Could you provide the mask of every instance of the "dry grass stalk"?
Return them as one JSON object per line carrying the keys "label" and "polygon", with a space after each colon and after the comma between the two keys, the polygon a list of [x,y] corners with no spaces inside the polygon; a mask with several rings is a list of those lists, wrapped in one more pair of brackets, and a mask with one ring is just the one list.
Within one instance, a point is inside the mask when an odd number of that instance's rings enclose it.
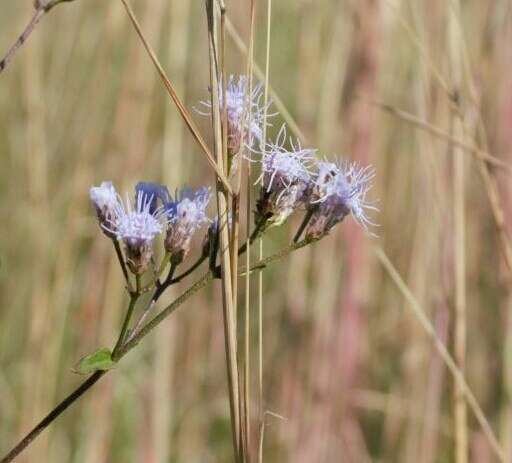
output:
{"label": "dry grass stalk", "polygon": [[[466,274],[465,231],[465,170],[464,155],[460,147],[452,147],[452,162],[454,175],[453,184],[454,259],[454,302],[455,306],[454,323],[454,359],[459,370],[464,376],[466,368],[466,336],[467,331],[466,322]],[[457,0],[447,4],[448,26],[448,44],[452,92],[456,95],[461,95],[463,91],[461,69],[461,40],[458,29],[457,20],[460,14],[460,6]],[[454,384],[454,401],[453,405],[454,415],[455,463],[466,463],[468,459],[468,437],[466,404],[461,383],[456,380]],[[453,139],[464,139],[463,125],[464,121],[458,113],[452,111],[450,120]]]}
{"label": "dry grass stalk", "polygon": [[425,130],[435,136],[447,141],[456,147],[462,148],[465,151],[474,155],[477,159],[496,167],[502,168],[508,173],[512,173],[512,166],[507,162],[500,159],[470,143],[455,136],[405,111],[385,103],[377,101],[370,102],[370,103],[403,120],[421,129]]}
{"label": "dry grass stalk", "polygon": [[435,328],[427,317],[424,311],[389,259],[381,248],[375,246],[374,250],[378,258],[397,287],[409,304],[408,304],[417,320],[421,325],[425,333],[430,339],[454,378],[459,385],[467,401],[495,454],[501,462],[505,463],[505,456],[492,428],[478,402],[453,358],[437,334]]}
{"label": "dry grass stalk", "polygon": [[[263,450],[265,427],[265,413],[263,391],[263,296],[263,272],[258,273],[258,320],[257,324],[258,328],[258,415],[259,424],[258,447],[257,459],[258,463],[263,463]],[[267,11],[265,57],[264,80],[264,105],[263,130],[263,140],[266,140],[267,130],[267,117],[269,96],[270,48],[271,27],[272,11],[272,0],[267,0]],[[263,238],[259,238],[258,252],[259,260],[263,260]],[[249,267],[250,263],[247,259],[245,267]]]}
{"label": "dry grass stalk", "polygon": [[152,48],[146,39],[143,33],[136,17],[132,9],[127,0],[121,0],[137,33],[160,76],[165,87],[190,131],[206,156],[209,163],[222,183],[224,188],[227,192],[232,193],[231,187],[226,176],[216,162],[214,158],[185,106],[181,101]]}
{"label": "dry grass stalk", "polygon": [[[241,436],[239,400],[239,379],[237,363],[237,348],[234,300],[232,286],[229,231],[228,222],[228,196],[222,185],[217,184],[217,203],[219,222],[220,245],[219,250],[221,264],[222,292],[226,353],[226,359],[228,375],[228,385],[235,461],[242,461]],[[210,62],[210,82],[212,113],[212,119],[214,138],[214,150],[218,167],[224,175],[223,168],[228,162],[224,159],[221,120],[221,113],[219,97],[219,78],[224,72],[218,68],[217,19],[214,0],[205,0],[208,23],[208,43]]]}
{"label": "dry grass stalk", "polygon": [[[250,276],[248,272],[245,277],[244,329],[243,386],[243,438],[244,461],[250,462],[252,458],[251,445],[251,434],[250,367]],[[254,47],[254,28],[255,22],[256,0],[251,0],[250,5],[249,50],[247,55],[246,74],[248,80],[248,84],[246,90],[244,116],[241,117],[243,121],[247,120],[247,130],[250,130],[252,119],[251,101],[253,90],[253,69]],[[245,264],[246,268],[250,268],[251,247],[250,234],[252,218],[251,191],[252,187],[251,168],[251,162],[247,159],[245,163],[246,187],[246,242],[247,250],[245,254]],[[237,255],[238,245],[238,237],[236,234],[233,244],[232,253]],[[240,172],[238,190],[240,193],[241,180],[242,160],[240,160]],[[238,256],[236,256],[234,268],[238,274]],[[244,129],[246,124],[243,124],[241,132],[242,141],[245,139]],[[246,147],[241,147],[241,155],[246,152]],[[246,153],[246,157],[250,158],[250,153]],[[236,307],[236,294],[234,294],[235,304]],[[253,135],[249,133],[249,141]],[[265,132],[262,139],[265,140]],[[265,118],[263,124],[265,127]]]}

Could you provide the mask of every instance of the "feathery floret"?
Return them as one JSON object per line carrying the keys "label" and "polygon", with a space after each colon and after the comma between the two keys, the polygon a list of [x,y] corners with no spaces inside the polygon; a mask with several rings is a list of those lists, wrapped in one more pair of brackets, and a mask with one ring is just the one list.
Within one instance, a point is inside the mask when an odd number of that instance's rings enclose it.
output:
{"label": "feathery floret", "polygon": [[305,235],[310,238],[320,237],[326,233],[335,225],[340,222],[350,213],[363,228],[368,231],[368,225],[374,225],[368,217],[367,212],[371,210],[378,210],[365,198],[372,185],[372,181],[376,173],[372,166],[362,167],[355,163],[335,163],[324,161],[317,164],[317,175],[310,193],[309,205],[314,211]]}
{"label": "feathery floret", "polygon": [[92,186],[89,191],[90,200],[94,207],[98,218],[98,221],[103,232],[112,239],[115,235],[115,233],[104,227],[107,226],[113,222],[115,217],[115,211],[117,204],[119,201],[119,196],[111,181],[104,181],[98,187]]}
{"label": "feathery floret", "polygon": [[275,141],[267,144],[261,158],[261,174],[259,180],[261,184],[260,197],[257,203],[257,222],[262,219],[276,225],[282,224],[294,210],[305,204],[306,197],[311,186],[312,178],[310,170],[311,166],[314,162],[314,150],[302,148],[299,141],[295,142],[290,138],[291,151],[284,147],[286,139],[286,132],[284,124]]}
{"label": "feathery floret", "polygon": [[176,194],[175,200],[171,200],[164,204],[164,208],[167,218],[167,232],[164,244],[166,251],[170,253],[172,261],[177,264],[181,262],[189,252],[191,240],[197,229],[202,225],[210,221],[207,216],[205,211],[210,199],[210,189],[206,187],[202,187],[194,191],[189,188],[184,188]]}
{"label": "feathery floret", "polygon": [[128,266],[133,273],[138,275],[142,274],[147,270],[153,254],[152,244],[155,237],[162,232],[162,226],[158,219],[162,213],[162,208],[152,209],[154,196],[147,196],[144,192],[139,190],[136,194],[135,204],[133,206],[129,198],[126,199],[126,204],[119,200],[116,205],[114,220],[110,222],[110,227],[103,227],[112,232],[124,243],[125,247]]}
{"label": "feathery floret", "polygon": [[[251,148],[255,142],[261,142],[263,131],[262,127],[264,120],[265,107],[262,102],[262,84],[257,84],[252,90],[247,102],[247,95],[249,82],[247,76],[243,75],[230,75],[227,80],[225,101],[226,105],[227,123],[228,153],[230,157],[234,156],[239,153],[242,142],[242,131],[244,135],[244,142]],[[199,101],[206,111],[195,110],[200,114],[205,115],[211,115],[211,101]],[[224,99],[222,93],[222,85],[219,85],[219,97],[222,112],[224,109]],[[267,109],[270,104],[268,102]]]}

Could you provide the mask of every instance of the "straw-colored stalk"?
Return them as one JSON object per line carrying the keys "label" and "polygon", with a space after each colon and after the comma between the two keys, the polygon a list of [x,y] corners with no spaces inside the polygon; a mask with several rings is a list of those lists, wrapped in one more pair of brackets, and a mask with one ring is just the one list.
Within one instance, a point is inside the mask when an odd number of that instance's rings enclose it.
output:
{"label": "straw-colored stalk", "polygon": [[[243,441],[244,461],[251,462],[251,424],[250,420],[251,416],[250,403],[250,275],[248,272],[245,277],[244,329],[243,392]],[[247,121],[247,125],[243,124],[241,138],[243,141],[246,137],[245,130],[250,131],[252,114],[251,101],[253,86],[253,64],[254,42],[254,29],[256,0],[251,0],[250,5],[250,17],[249,50],[247,57],[246,72],[248,83],[246,90],[245,105],[243,121]],[[247,160],[245,163],[246,187],[246,242],[247,250],[245,254],[245,264],[246,268],[250,268],[251,241],[250,243],[252,211],[251,202],[252,197],[251,192],[252,185],[251,172],[251,163]],[[233,254],[237,254],[238,244],[238,235],[232,250]],[[241,149],[241,153],[245,152],[246,147],[242,144]],[[242,182],[240,174],[238,182]],[[239,192],[241,183],[237,186]],[[250,139],[252,135],[248,133]],[[236,302],[236,294],[234,296]],[[235,259],[237,263],[238,258]]]}
{"label": "straw-colored stalk", "polygon": [[[465,371],[466,339],[466,316],[465,249],[465,204],[464,155],[461,149],[457,147],[452,147],[453,153],[452,159],[453,167],[453,210],[454,232],[454,289],[455,293],[454,340],[454,358],[458,368],[463,375]],[[460,96],[462,91],[462,82],[461,41],[456,17],[460,15],[460,6],[458,0],[447,3],[448,15],[448,43],[450,70],[452,82],[452,94]],[[454,400],[453,404],[454,420],[455,458],[456,463],[467,463],[468,455],[467,411],[462,385],[457,379],[454,383]],[[459,114],[452,112],[451,117],[451,128],[454,138],[460,139],[464,137],[463,128],[464,122]]]}
{"label": "straw-colored stalk", "polygon": [[[232,280],[231,276],[230,241],[228,225],[228,195],[225,189],[218,182],[217,187],[217,203],[219,223],[220,246],[219,250],[221,266],[222,296],[228,381],[231,421],[235,461],[239,462],[242,454],[240,445],[241,443],[238,375],[235,316],[233,302]],[[219,75],[223,74],[222,70],[218,70],[217,19],[213,0],[205,0],[208,22],[208,43],[210,63],[210,81],[213,131],[214,135],[214,151],[218,169],[224,174],[224,168],[226,161],[223,156],[223,148],[220,105],[219,96]]]}

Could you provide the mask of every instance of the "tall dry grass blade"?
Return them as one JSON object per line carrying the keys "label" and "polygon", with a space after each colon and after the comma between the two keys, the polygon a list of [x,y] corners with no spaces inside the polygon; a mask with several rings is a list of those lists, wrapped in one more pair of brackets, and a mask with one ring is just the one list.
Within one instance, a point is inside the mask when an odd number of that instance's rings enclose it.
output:
{"label": "tall dry grass blade", "polygon": [[[465,241],[465,193],[464,154],[460,147],[452,147],[452,162],[454,175],[453,184],[454,256],[455,311],[454,324],[454,359],[461,374],[465,375],[466,353],[466,279],[465,274],[466,270]],[[461,54],[461,41],[456,20],[460,15],[460,5],[458,0],[454,0],[451,4],[447,1],[448,29],[448,39],[449,61],[453,95],[462,95]],[[461,383],[456,380],[454,386],[454,401],[453,405],[454,415],[455,463],[468,463],[468,444],[467,413],[466,404]],[[454,139],[463,139],[464,135],[463,128],[464,121],[458,113],[452,111],[451,118],[451,129]]]}
{"label": "tall dry grass blade", "polygon": [[[244,363],[243,367],[244,379],[244,389],[243,400],[244,420],[243,433],[244,455],[246,463],[251,461],[251,424],[250,379],[250,275],[248,272],[245,279],[244,329]],[[242,127],[242,141],[245,137],[244,130],[249,131],[249,139],[253,138],[250,132],[252,113],[253,73],[254,43],[254,28],[255,20],[256,0],[251,0],[250,5],[249,50],[247,56],[246,72],[248,83],[246,90],[244,115],[242,121],[247,120],[247,128]],[[251,241],[250,243],[252,210],[251,203],[251,190],[252,186],[251,171],[251,162],[247,158],[245,162],[246,186],[246,243],[247,249],[245,257],[246,268],[250,268]],[[236,236],[232,250],[233,254],[238,254],[238,236]],[[241,152],[245,152],[245,147],[241,147]],[[235,259],[237,266],[238,260],[238,256]],[[235,267],[236,275],[239,269]],[[238,181],[241,182],[241,174]],[[262,138],[265,140],[265,133]],[[250,153],[245,157],[249,158]],[[238,190],[240,192],[240,182]],[[234,296],[236,302],[236,293]]]}
{"label": "tall dry grass blade", "polygon": [[419,118],[414,115],[396,107],[379,101],[371,101],[369,103],[397,117],[402,120],[428,132],[452,144],[456,147],[461,148],[469,153],[473,154],[476,158],[496,167],[503,168],[506,173],[512,173],[512,167],[509,162],[504,161],[472,144],[465,141]]}
{"label": "tall dry grass blade", "polygon": [[[501,461],[504,461],[504,455],[489,424],[470,389],[464,381],[463,386],[464,393],[466,398],[494,451],[499,457]],[[437,338],[432,326],[421,310],[418,313],[417,309],[415,312],[418,316],[423,327],[432,338],[436,347],[440,353],[443,360],[455,377],[463,377],[457,369],[456,365],[445,347]],[[450,141],[454,144],[464,148],[479,155],[488,162],[510,169],[509,165],[474,147],[469,146],[464,142],[460,140],[454,139],[449,135],[430,125],[431,124],[417,124],[432,133]],[[290,128],[300,139],[302,134],[296,123],[290,124]],[[386,261],[392,265],[382,249],[377,248],[377,253],[382,261]],[[414,118],[406,117],[410,115],[406,115],[404,119],[413,122],[419,122]],[[408,290],[406,285],[400,279],[402,286],[399,288]],[[410,300],[415,301],[411,293],[409,291]],[[289,111],[289,116],[293,122],[295,122]],[[385,109],[393,109],[392,113],[396,113],[393,107]],[[227,22],[228,32],[231,31]],[[391,266],[388,271],[395,268]],[[395,270],[395,276],[399,276]],[[405,115],[400,112],[401,117]],[[239,44],[244,44],[241,40]]]}
{"label": "tall dry grass blade", "polygon": [[[460,372],[464,376],[466,369],[466,289],[465,214],[464,209],[465,205],[464,154],[459,147],[453,147],[452,152],[453,174],[453,211],[454,233],[454,272],[455,294],[454,358]],[[462,95],[461,42],[457,21],[460,16],[460,5],[458,0],[453,0],[453,3],[447,2],[448,28],[448,45],[451,80],[453,94]],[[454,400],[453,406],[454,420],[455,456],[456,463],[468,463],[468,429],[466,403],[461,383],[456,379],[453,392]],[[464,122],[461,116],[455,112],[451,113],[451,129],[454,139],[463,139],[464,135],[463,126]]]}
{"label": "tall dry grass blade", "polygon": [[[265,430],[265,419],[263,393],[263,272],[258,273],[258,403],[259,425],[258,448],[258,463],[263,463],[263,449]],[[265,143],[267,132],[267,123],[269,95],[270,47],[272,8],[272,0],[267,0],[267,13],[265,55],[264,82],[264,104],[263,127],[263,143]],[[259,260],[263,260],[263,236],[259,240],[258,252]],[[246,261],[246,267],[250,267],[250,262]]]}
{"label": "tall dry grass blade", "polygon": [[[154,378],[152,378],[152,445],[155,461],[161,462],[168,461],[179,452],[178,448],[179,438],[172,431],[176,420],[178,393],[175,387],[175,378],[179,378],[180,371],[177,362],[180,350],[179,334],[180,326],[172,323],[165,329],[155,333],[154,344]],[[169,30],[164,36],[164,40],[168,44],[167,61],[173,64],[173,79],[176,91],[183,95],[187,87],[187,67],[190,51],[189,40],[191,9],[190,3],[179,0],[164,1],[167,10],[161,21]],[[170,105],[166,105],[163,119],[162,178],[164,185],[179,185],[189,171],[190,157],[177,154],[185,152],[184,133],[178,112]],[[176,296],[174,288],[169,288],[171,297]]]}
{"label": "tall dry grass blade", "polygon": [[[221,184],[217,184],[217,202],[219,222],[221,273],[225,344],[231,420],[235,461],[240,462],[242,457],[241,442],[239,398],[239,381],[237,361],[237,347],[235,317],[233,302],[232,280],[231,276],[230,241],[228,225],[228,196]],[[223,148],[220,105],[219,96],[219,80],[217,36],[217,20],[214,0],[205,0],[208,26],[208,44],[210,63],[210,76],[212,119],[214,138],[214,151],[216,155],[217,165],[221,172],[226,161],[223,157]]]}
{"label": "tall dry grass blade", "polygon": [[127,0],[121,0],[135,29],[158,73],[165,87],[190,131],[206,156],[209,163],[214,170],[227,192],[232,193],[232,191],[226,176],[217,164],[215,160],[188,111],[181,101],[152,48],[146,39],[135,15]]}
{"label": "tall dry grass blade", "polygon": [[[306,140],[306,135],[302,132],[294,118],[283,101],[272,87],[268,87],[268,92],[276,109],[287,123],[292,131],[294,133],[302,140]],[[228,17],[226,19],[226,30],[230,35],[234,43],[242,54],[247,55],[248,51],[248,47],[244,42],[237,30]],[[254,64],[254,74],[261,80],[265,80],[265,72],[261,69],[255,61]]]}
{"label": "tall dry grass blade", "polygon": [[467,402],[486,437],[494,453],[502,463],[506,463],[504,453],[489,422],[465,379],[463,374],[457,366],[455,361],[437,334],[433,325],[427,317],[423,309],[414,296],[392,263],[380,247],[375,247],[374,251],[377,257],[399,290],[407,301],[410,308],[426,334],[433,343],[454,379],[460,384],[461,390],[465,397]]}

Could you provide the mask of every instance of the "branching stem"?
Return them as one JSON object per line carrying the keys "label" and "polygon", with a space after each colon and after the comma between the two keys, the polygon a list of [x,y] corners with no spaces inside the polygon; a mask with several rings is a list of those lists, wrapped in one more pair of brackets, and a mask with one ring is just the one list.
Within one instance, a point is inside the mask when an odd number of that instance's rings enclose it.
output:
{"label": "branching stem", "polygon": [[[88,390],[104,375],[109,371],[96,371],[91,375],[76,389],[54,408],[0,461],[0,463],[9,463],[15,459],[21,452],[33,442],[35,438],[63,413],[67,408],[75,402]],[[180,306],[196,293],[207,285],[214,277],[212,272],[208,271],[180,296],[167,306],[131,337],[120,347],[116,351],[116,361],[120,360],[140,342],[145,337]],[[293,252],[313,242],[304,240],[303,241],[289,245],[278,253],[261,260],[251,266],[251,272],[265,267],[270,263],[280,259]]]}

